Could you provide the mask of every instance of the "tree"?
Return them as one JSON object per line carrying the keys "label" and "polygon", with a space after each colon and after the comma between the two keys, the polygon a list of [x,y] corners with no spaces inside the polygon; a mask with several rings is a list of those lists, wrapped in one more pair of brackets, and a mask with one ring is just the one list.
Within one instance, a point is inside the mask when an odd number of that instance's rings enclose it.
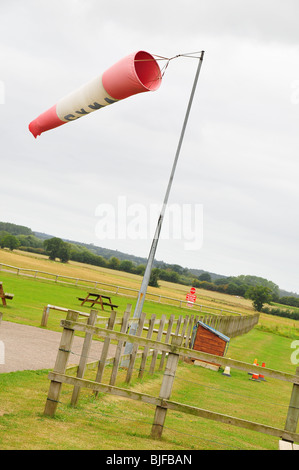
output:
{"label": "tree", "polygon": [[127,272],[132,272],[134,267],[133,262],[128,260],[124,260],[120,262],[119,266],[119,270]]}
{"label": "tree", "polygon": [[177,272],[167,268],[168,269],[161,269],[159,274],[159,278],[166,281],[170,282],[179,283],[180,281],[180,277],[178,273]]}
{"label": "tree", "polygon": [[45,240],[44,242],[44,246],[47,254],[49,255],[49,259],[51,260],[55,260],[59,253],[59,251],[63,242],[60,238],[54,237],[53,238]]}
{"label": "tree", "polygon": [[62,242],[61,246],[58,253],[58,258],[59,258],[61,262],[66,263],[69,261],[70,257],[71,250],[71,246],[67,243],[66,242]]}
{"label": "tree", "polygon": [[149,282],[149,286],[155,287],[159,287],[158,281],[160,273],[160,269],[159,268],[156,268],[152,269]]}
{"label": "tree", "polygon": [[109,259],[108,266],[109,268],[117,270],[118,269],[119,269],[120,262],[118,258],[114,257],[112,257]]}
{"label": "tree", "polygon": [[142,264],[138,265],[135,269],[136,274],[143,276],[145,271],[146,266]]}
{"label": "tree", "polygon": [[203,273],[198,276],[198,280],[203,281],[211,282],[212,281],[211,276],[208,272],[205,272]]}
{"label": "tree", "polygon": [[192,283],[192,287],[199,288],[201,287],[201,282],[197,279],[193,279],[191,285]]}
{"label": "tree", "polygon": [[260,312],[262,308],[265,303],[269,303],[272,299],[271,290],[269,287],[267,287],[260,285],[256,285],[258,286],[253,286],[249,288],[246,292],[245,296],[253,301],[253,303],[254,309]]}
{"label": "tree", "polygon": [[47,254],[49,255],[49,259],[55,261],[56,258],[59,258],[61,261],[66,263],[70,259],[71,247],[70,245],[59,238],[55,237],[51,238],[44,241],[44,246]]}
{"label": "tree", "polygon": [[10,223],[4,222],[0,222],[0,231],[5,231],[11,234],[16,236],[21,234],[28,235],[33,235],[33,233],[31,229],[27,227]]}
{"label": "tree", "polygon": [[217,291],[217,287],[214,283],[205,281],[200,281],[200,283],[199,287],[203,289],[215,291]]}
{"label": "tree", "polygon": [[1,246],[2,248],[6,247],[10,249],[12,251],[20,246],[20,242],[19,241],[14,235],[8,234],[4,236],[1,241]]}
{"label": "tree", "polygon": [[20,242],[20,245],[23,247],[29,247],[38,248],[42,248],[43,244],[43,242],[38,238],[33,235],[27,235],[21,234],[16,236]]}

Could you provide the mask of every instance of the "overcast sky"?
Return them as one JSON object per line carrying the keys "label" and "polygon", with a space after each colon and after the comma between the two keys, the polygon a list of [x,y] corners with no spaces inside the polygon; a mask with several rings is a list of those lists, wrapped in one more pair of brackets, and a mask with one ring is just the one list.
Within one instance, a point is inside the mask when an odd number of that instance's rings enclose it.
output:
{"label": "overcast sky", "polygon": [[[225,275],[251,274],[267,278],[286,290],[299,293],[298,273],[299,137],[299,54],[298,31],[299,5],[298,1],[196,0],[173,1],[111,0],[0,0],[0,114],[1,140],[0,185],[1,189],[0,220],[28,226],[33,230],[121,251],[143,257],[148,256],[156,220],[152,214],[163,202],[197,66],[199,60],[183,57],[170,61],[159,90],[134,96],[34,138],[28,129],[28,124],[62,97],[102,73],[122,57],[139,50],[165,57],[204,50],[205,54],[184,140],[169,199],[169,208],[173,208],[174,218],[166,219],[155,259]],[[106,220],[108,229],[105,237],[103,224]]]}

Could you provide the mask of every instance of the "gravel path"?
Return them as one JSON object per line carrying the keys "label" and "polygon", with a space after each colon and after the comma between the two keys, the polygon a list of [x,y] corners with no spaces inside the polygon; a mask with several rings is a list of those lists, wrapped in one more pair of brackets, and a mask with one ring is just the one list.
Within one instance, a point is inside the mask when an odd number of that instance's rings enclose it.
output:
{"label": "gravel path", "polygon": [[[4,373],[16,371],[27,370],[53,369],[56,359],[61,337],[61,333],[39,328],[5,321],[2,321],[0,325],[0,373]],[[75,336],[68,365],[78,364],[80,359],[80,355],[84,338],[80,338]],[[98,341],[93,341],[89,357],[88,362],[97,361],[100,357],[103,343]]]}

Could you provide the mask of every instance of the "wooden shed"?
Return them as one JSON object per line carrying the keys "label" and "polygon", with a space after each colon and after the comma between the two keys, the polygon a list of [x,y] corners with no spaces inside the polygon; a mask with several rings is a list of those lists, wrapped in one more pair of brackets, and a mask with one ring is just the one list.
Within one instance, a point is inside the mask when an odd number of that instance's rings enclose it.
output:
{"label": "wooden shed", "polygon": [[[220,332],[200,321],[198,321],[193,330],[191,341],[191,348],[195,350],[203,352],[220,356],[224,356],[228,348],[230,338],[229,338]],[[221,365],[213,365],[206,361],[202,361],[194,360],[194,363],[207,367],[218,370]]]}

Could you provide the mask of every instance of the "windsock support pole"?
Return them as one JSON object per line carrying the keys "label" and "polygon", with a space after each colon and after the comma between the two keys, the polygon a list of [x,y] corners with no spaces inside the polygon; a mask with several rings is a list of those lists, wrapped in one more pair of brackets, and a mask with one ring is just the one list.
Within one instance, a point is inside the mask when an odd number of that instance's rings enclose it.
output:
{"label": "windsock support pole", "polygon": [[[141,315],[148,286],[152,270],[153,263],[158,243],[167,204],[179,156],[182,145],[189,116],[193,100],[204,55],[204,51],[202,51],[200,57],[195,77],[186,112],[177,148],[172,169],[170,176],[161,211],[152,243],[145,270],[141,286],[139,292],[133,316],[133,320],[128,334],[136,335],[139,319]],[[131,354],[133,346],[132,343],[127,342],[125,349],[124,354]],[[122,367],[128,367],[129,359],[122,361]]]}

